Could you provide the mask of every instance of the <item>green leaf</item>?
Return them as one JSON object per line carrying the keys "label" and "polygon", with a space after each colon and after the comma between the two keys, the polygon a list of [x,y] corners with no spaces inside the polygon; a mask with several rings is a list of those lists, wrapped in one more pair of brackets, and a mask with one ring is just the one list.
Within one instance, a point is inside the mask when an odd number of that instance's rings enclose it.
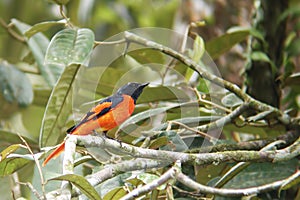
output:
{"label": "green leaf", "polygon": [[136,124],[138,122],[157,115],[165,112],[170,109],[180,106],[180,104],[176,104],[174,105],[165,107],[157,108],[152,109],[141,112],[131,117],[124,122],[119,126],[119,130],[121,130],[128,126],[132,124]]}
{"label": "green leaf", "polygon": [[66,67],[60,78],[54,88],[51,94],[44,114],[40,135],[40,147],[43,147],[58,144],[56,143],[60,142],[65,135],[62,130],[66,123],[68,117],[71,110],[71,100],[72,86],[74,82],[75,77],[81,65],[71,65]]}
{"label": "green leaf", "polygon": [[291,160],[278,163],[253,163],[247,168],[237,175],[230,181],[226,184],[225,184],[224,188],[241,188],[252,187],[266,184],[284,179],[292,175],[295,171],[297,169],[298,163],[297,159],[293,159]]}
{"label": "green leaf", "polygon": [[116,188],[115,188],[109,191],[103,198],[103,200],[121,199],[121,198],[127,194],[126,189],[125,191],[124,187],[118,187]]}
{"label": "green leaf", "polygon": [[[54,86],[58,78],[57,75],[57,69],[51,68],[51,67],[44,64],[44,60],[47,48],[49,44],[49,42],[48,38],[41,33],[38,33],[33,36],[30,39],[26,40],[27,44],[33,55],[41,73],[47,82],[49,86]],[[12,19],[11,21],[22,34],[25,35],[26,31],[30,29],[32,27],[16,19]]]}
{"label": "green leaf", "polygon": [[251,53],[251,59],[255,61],[261,61],[265,62],[270,63],[271,61],[267,54],[263,52],[259,51],[255,51]]}
{"label": "green leaf", "polygon": [[0,154],[1,158],[0,156],[0,162],[3,160],[9,155],[17,150],[21,147],[23,146],[20,144],[14,144],[12,145],[11,145],[2,151]]}
{"label": "green leaf", "polygon": [[[151,49],[139,49],[132,51],[128,52],[128,56],[129,55],[134,58],[137,62],[143,65],[151,63],[164,64],[166,59],[166,55],[158,51]],[[127,58],[127,55],[126,56]]]}
{"label": "green leaf", "polygon": [[182,139],[177,133],[178,132],[172,131],[167,131],[162,133],[158,136],[167,136],[169,143],[166,145],[160,148],[161,150],[174,151],[178,152],[182,152],[189,149],[188,148],[188,147]]}
{"label": "green leaf", "polygon": [[250,32],[249,29],[244,29],[240,30],[232,31],[221,36],[213,39],[207,42],[206,45],[206,49],[208,53],[213,59],[217,58],[221,55],[226,52],[230,49],[235,45],[240,42],[246,39]]}
{"label": "green leaf", "polygon": [[205,44],[203,38],[198,35],[197,34],[193,45],[193,49],[190,56],[194,62],[199,63],[202,57],[205,52]]}
{"label": "green leaf", "polygon": [[149,148],[152,149],[157,149],[168,144],[169,141],[167,136],[162,136],[157,138],[153,140],[152,139],[149,145]]}
{"label": "green leaf", "polygon": [[[122,197],[124,194],[122,193],[120,194],[121,191],[119,191],[120,188],[124,186],[124,181],[132,175],[132,173],[131,172],[128,172],[121,174],[114,177],[105,181],[102,183],[97,187],[97,191],[99,191],[101,197],[105,199],[121,199],[116,197],[120,195],[122,194]],[[117,196],[115,196],[116,194]],[[116,198],[113,198],[114,197]]]}
{"label": "green leaf", "polygon": [[[201,58],[202,60],[203,55],[205,52],[205,44],[203,38],[198,35],[197,34],[193,44],[193,49],[188,51],[189,55],[190,58],[197,63],[201,63]],[[195,72],[193,69],[189,68],[187,68],[185,73],[185,77],[187,80],[191,80],[190,79]]]}
{"label": "green leaf", "polygon": [[[251,134],[259,135],[262,137],[274,137],[279,135],[285,132],[285,127],[281,125],[278,125],[270,127],[269,126],[267,123],[261,125],[261,127],[259,126],[247,125],[239,126],[232,124],[228,124],[223,127],[223,130],[226,131],[233,132],[233,131]],[[237,124],[241,123],[242,124],[244,122],[237,122]]]}
{"label": "green leaf", "polygon": [[240,105],[244,102],[234,94],[233,93],[229,93],[229,94],[224,97],[223,97],[221,101],[224,106],[229,107],[235,107]]}
{"label": "green leaf", "polygon": [[156,87],[146,87],[141,95],[138,100],[139,103],[153,102],[164,101],[172,101],[172,100],[176,101],[185,102],[190,100],[190,96],[189,98],[186,93],[181,89],[177,87],[169,86],[160,86]]}
{"label": "green leaf", "polygon": [[298,170],[296,173],[289,177],[288,178],[281,186],[279,192],[283,191],[281,190],[286,190],[290,188],[299,184],[300,182],[300,174]]}
{"label": "green leaf", "polygon": [[5,99],[6,100],[11,103],[16,102],[20,105],[22,106],[26,106],[30,104],[33,100],[33,91],[32,86],[27,76],[22,72],[18,70],[15,66],[10,64],[5,61],[0,61],[0,89],[2,94]]}
{"label": "green leaf", "polygon": [[0,177],[6,176],[12,174],[26,165],[30,162],[31,162],[30,160],[23,157],[20,157],[16,155],[16,156],[3,159],[0,163]]}
{"label": "green leaf", "polygon": [[56,34],[51,40],[46,53],[45,58],[45,64],[53,66],[59,68],[59,66],[68,66],[72,64],[81,64],[86,65],[89,60],[89,56],[92,51],[94,43],[94,36],[93,32],[89,29],[64,29]]}
{"label": "green leaf", "polygon": [[63,20],[55,21],[49,21],[38,23],[33,26],[24,33],[24,35],[28,38],[32,37],[34,35],[39,32],[45,31],[53,27],[60,25],[65,25],[67,21],[64,18]]}
{"label": "green leaf", "polygon": [[38,88],[34,88],[34,95],[33,104],[44,107],[46,106],[51,93],[51,89]]}
{"label": "green leaf", "polygon": [[[23,142],[20,138],[16,132],[13,132],[9,130],[1,129],[0,130],[0,141],[3,142],[12,144],[21,143]],[[21,135],[26,141],[30,146],[32,146],[36,145],[36,143],[33,139],[29,138],[24,135]]]}
{"label": "green leaf", "polygon": [[68,175],[64,175],[50,179],[50,181],[53,180],[69,181],[70,182],[78,188],[84,194],[90,199],[96,200],[100,200],[101,199],[99,195],[92,185],[83,177],[78,175],[72,174],[66,174]]}

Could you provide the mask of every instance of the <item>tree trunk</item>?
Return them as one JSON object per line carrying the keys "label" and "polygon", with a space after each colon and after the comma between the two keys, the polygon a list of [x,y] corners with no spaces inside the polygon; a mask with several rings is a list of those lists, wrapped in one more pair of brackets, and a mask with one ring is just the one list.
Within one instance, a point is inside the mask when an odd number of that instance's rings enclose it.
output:
{"label": "tree trunk", "polygon": [[[254,26],[264,37],[264,41],[253,37],[251,40],[250,56],[254,52],[264,52],[272,62],[267,62],[267,61],[258,59],[257,57],[251,56],[250,57],[246,71],[247,78],[246,83],[248,93],[255,98],[263,102],[276,107],[280,107],[280,93],[279,82],[277,78],[279,74],[279,70],[282,63],[284,41],[286,36],[286,20],[282,20],[279,24],[279,17],[288,7],[288,0],[262,0],[260,6],[256,10],[255,16],[253,20]],[[273,62],[273,65],[270,63]]]}

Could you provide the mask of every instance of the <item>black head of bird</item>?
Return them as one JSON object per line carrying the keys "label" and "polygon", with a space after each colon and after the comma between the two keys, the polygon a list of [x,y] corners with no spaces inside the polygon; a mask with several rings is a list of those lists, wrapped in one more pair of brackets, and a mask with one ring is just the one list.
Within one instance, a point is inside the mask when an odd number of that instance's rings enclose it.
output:
{"label": "black head of bird", "polygon": [[117,94],[123,94],[131,96],[134,99],[135,103],[138,97],[139,97],[143,90],[148,84],[149,86],[149,83],[142,83],[130,82],[120,88],[117,92]]}

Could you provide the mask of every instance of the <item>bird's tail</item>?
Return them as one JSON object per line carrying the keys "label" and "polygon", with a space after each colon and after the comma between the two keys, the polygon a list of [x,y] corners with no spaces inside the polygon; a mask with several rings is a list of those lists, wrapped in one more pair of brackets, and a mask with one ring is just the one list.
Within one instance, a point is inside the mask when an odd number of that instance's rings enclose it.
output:
{"label": "bird's tail", "polygon": [[50,155],[46,158],[42,164],[43,168],[48,162],[48,161],[52,159],[52,158],[56,158],[57,157],[64,151],[65,147],[65,142],[62,142]]}

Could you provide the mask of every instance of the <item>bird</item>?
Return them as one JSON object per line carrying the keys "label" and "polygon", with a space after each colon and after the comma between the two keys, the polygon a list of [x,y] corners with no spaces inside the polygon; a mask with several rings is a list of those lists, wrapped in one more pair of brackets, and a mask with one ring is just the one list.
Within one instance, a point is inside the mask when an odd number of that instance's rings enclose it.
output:
{"label": "bird", "polygon": [[[82,117],[80,121],[75,125],[71,127],[67,130],[67,134],[78,135],[87,135],[92,134],[96,129],[102,131],[106,137],[107,131],[111,130],[119,125],[131,116],[133,112],[138,98],[143,91],[143,89],[150,83],[144,83],[130,82],[118,89],[116,93],[110,96],[103,99]],[[63,141],[44,161],[41,166],[45,166],[52,158],[58,157],[64,150],[65,146],[65,141]]]}

